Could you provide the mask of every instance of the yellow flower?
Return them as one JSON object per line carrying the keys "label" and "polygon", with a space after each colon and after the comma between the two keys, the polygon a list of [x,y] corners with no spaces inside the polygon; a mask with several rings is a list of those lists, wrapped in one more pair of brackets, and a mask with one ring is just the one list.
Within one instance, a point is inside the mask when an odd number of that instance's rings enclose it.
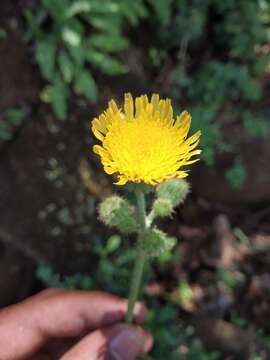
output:
{"label": "yellow flower", "polygon": [[169,99],[159,99],[159,95],[153,94],[150,101],[146,95],[135,98],[135,110],[132,94],[125,94],[124,107],[123,111],[117,107],[116,103],[112,99],[108,105],[108,109],[97,118],[94,118],[92,122],[92,130],[94,134],[102,143],[102,145],[94,145],[93,151],[100,156],[105,172],[109,174],[118,174],[118,185],[122,185],[129,181],[137,183],[142,182],[152,185],[157,184],[172,178],[182,178],[188,175],[187,171],[182,168],[199,160],[200,159],[191,159],[194,155],[198,155],[201,151],[196,149],[201,134],[200,130],[187,139],[187,136],[191,122],[191,117],[189,113],[185,111],[174,120],[173,117],[173,110]]}

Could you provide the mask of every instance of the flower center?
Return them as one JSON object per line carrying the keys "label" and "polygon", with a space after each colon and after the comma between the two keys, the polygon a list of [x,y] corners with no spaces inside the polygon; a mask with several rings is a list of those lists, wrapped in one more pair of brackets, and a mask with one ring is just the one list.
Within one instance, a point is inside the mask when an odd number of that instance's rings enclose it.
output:
{"label": "flower center", "polygon": [[167,173],[169,169],[174,169],[176,165],[177,155],[179,148],[179,137],[176,130],[173,126],[165,123],[157,119],[146,118],[145,115],[131,120],[122,119],[114,122],[110,127],[103,142],[103,146],[109,151],[112,159],[117,165],[120,172],[126,173],[135,178],[161,176]]}

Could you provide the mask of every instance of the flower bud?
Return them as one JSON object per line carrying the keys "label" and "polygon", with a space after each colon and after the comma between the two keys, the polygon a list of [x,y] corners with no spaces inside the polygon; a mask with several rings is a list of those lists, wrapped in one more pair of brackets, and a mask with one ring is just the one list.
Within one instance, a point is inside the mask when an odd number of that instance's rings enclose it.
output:
{"label": "flower bud", "polygon": [[143,246],[146,253],[149,257],[156,257],[167,251],[171,250],[176,243],[176,239],[172,237],[170,237],[166,234],[160,230],[156,228],[150,228],[145,231],[143,238]]}
{"label": "flower bud", "polygon": [[157,194],[158,198],[168,199],[171,201],[173,208],[174,208],[180,204],[183,203],[189,191],[190,187],[187,181],[183,179],[172,179],[160,184],[157,188]]}
{"label": "flower bud", "polygon": [[153,205],[153,209],[155,213],[156,216],[163,217],[167,217],[172,215],[173,211],[173,206],[171,200],[167,198],[158,198],[154,201]]}
{"label": "flower bud", "polygon": [[137,229],[137,224],[136,224],[134,208],[124,199],[118,196],[113,195],[107,198],[100,204],[98,209],[100,220],[104,222],[107,225],[111,227],[118,227],[119,231],[125,234],[135,233]]}

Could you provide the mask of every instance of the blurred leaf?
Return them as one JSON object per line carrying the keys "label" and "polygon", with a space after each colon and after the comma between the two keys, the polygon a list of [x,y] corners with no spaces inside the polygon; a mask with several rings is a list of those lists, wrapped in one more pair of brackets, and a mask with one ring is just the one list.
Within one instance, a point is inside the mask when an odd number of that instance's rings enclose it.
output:
{"label": "blurred leaf", "polygon": [[104,17],[104,15],[90,14],[87,16],[85,16],[87,21],[96,29],[102,32],[103,32],[107,33],[111,35],[114,34],[118,36],[119,36],[120,32],[121,24],[121,18],[119,17],[114,17],[108,18],[108,16]]}
{"label": "blurred leaf", "polygon": [[265,138],[269,135],[270,131],[270,120],[267,118],[259,117],[258,115],[250,113],[249,111],[244,111],[242,116],[243,118],[243,125],[245,130],[249,136],[254,137]]}
{"label": "blurred leaf", "polygon": [[56,44],[51,40],[47,38],[46,37],[43,41],[39,41],[36,46],[36,59],[41,71],[43,76],[48,80],[52,80],[54,75],[55,62],[56,50]]}
{"label": "blurred leaf", "polygon": [[68,4],[68,0],[60,0],[62,1],[56,0],[42,0],[42,2],[43,6],[47,9],[51,16],[58,22],[62,22],[64,20],[65,12],[66,7],[67,9]]}
{"label": "blurred leaf", "polygon": [[0,122],[0,139],[3,140],[10,140],[12,137],[12,131],[10,127],[7,123],[3,122]]}
{"label": "blurred leaf", "polygon": [[82,1],[77,1],[70,4],[65,11],[65,15],[67,18],[71,18],[77,15],[78,14],[87,12],[85,13],[87,13],[92,10],[92,6],[90,2],[86,0],[80,0]]}
{"label": "blurred leaf", "polygon": [[242,188],[246,180],[247,176],[246,168],[242,160],[243,159],[237,158],[231,168],[226,171],[225,172],[225,176],[231,185],[233,189],[238,190]]}
{"label": "blurred leaf", "polygon": [[127,72],[127,67],[125,66],[117,60],[107,54],[102,53],[93,49],[88,49],[86,54],[87,58],[95,67],[99,69],[104,73],[108,75],[118,75],[123,74]]}
{"label": "blurred leaf", "polygon": [[14,125],[20,125],[24,118],[26,114],[24,110],[20,109],[11,108],[7,110],[6,109],[4,116],[6,120],[10,123]]}
{"label": "blurred leaf", "polygon": [[62,30],[62,37],[63,41],[67,43],[69,45],[74,47],[78,47],[80,45],[81,41],[81,34],[77,31],[69,27],[64,27]]}
{"label": "blurred leaf", "polygon": [[59,67],[63,76],[63,78],[66,83],[70,83],[72,80],[74,73],[74,68],[73,63],[70,58],[66,52],[62,50],[59,55],[58,58]]}
{"label": "blurred leaf", "polygon": [[89,45],[97,48],[105,52],[117,52],[121,50],[126,48],[128,45],[128,41],[124,37],[112,35],[95,34],[90,37],[89,41]]}
{"label": "blurred leaf", "polygon": [[187,281],[183,280],[182,280],[179,285],[178,288],[178,294],[180,303],[184,306],[188,303],[189,303],[193,295],[192,291]]}
{"label": "blurred leaf", "polygon": [[[37,20],[37,19],[30,10],[26,9],[24,12],[29,28],[26,34],[28,39],[32,38],[32,36],[38,38],[40,38],[41,34],[41,31],[40,26]],[[32,31],[32,35],[31,33]]]}
{"label": "blurred leaf", "polygon": [[54,287],[58,288],[61,287],[60,277],[59,275],[54,273],[51,267],[43,265],[39,265],[37,269],[36,274],[37,278],[43,282],[49,287]]}
{"label": "blurred leaf", "polygon": [[102,14],[102,15],[106,14],[107,17],[108,15],[112,16],[115,14],[119,14],[119,1],[122,1],[120,0],[103,0],[101,4],[100,0],[91,0],[92,7],[92,11],[98,14]]}
{"label": "blurred leaf", "polygon": [[119,1],[119,5],[120,11],[128,20],[130,24],[134,26],[138,24],[139,19],[142,17],[146,17],[147,13],[147,10],[143,1],[141,0],[135,0],[137,1],[129,0],[121,0],[123,1]]}
{"label": "blurred leaf", "polygon": [[158,19],[160,20],[161,24],[161,25],[165,26],[169,24],[171,18],[172,4],[173,0],[149,0],[149,1],[153,8],[155,12]]}
{"label": "blurred leaf", "polygon": [[61,79],[60,77],[56,77],[53,82],[52,85],[48,86],[48,96],[49,100],[52,105],[53,110],[56,116],[61,120],[65,120],[67,115],[67,103],[68,89],[65,84]]}
{"label": "blurred leaf", "polygon": [[259,76],[263,74],[266,69],[267,65],[269,65],[270,61],[270,54],[263,54],[259,56],[254,65],[254,71],[257,76]]}
{"label": "blurred leaf", "polygon": [[85,51],[84,47],[80,45],[78,46],[68,45],[67,47],[69,52],[72,59],[76,64],[77,67],[82,67],[84,63],[85,59]]}
{"label": "blurred leaf", "polygon": [[6,40],[7,38],[7,33],[5,29],[1,28],[0,29],[0,40]]}
{"label": "blurred leaf", "polygon": [[121,243],[121,237],[118,235],[112,235],[108,240],[106,244],[106,252],[109,254],[114,252],[120,247]]}
{"label": "blurred leaf", "polygon": [[157,67],[160,66],[163,56],[164,58],[164,53],[160,52],[160,50],[154,47],[151,47],[149,50],[149,57],[151,62],[153,66]]}
{"label": "blurred leaf", "polygon": [[80,286],[82,290],[89,290],[93,288],[93,280],[89,277],[91,276],[82,276],[80,282]]}
{"label": "blurred leaf", "polygon": [[90,72],[85,70],[81,70],[83,71],[80,71],[76,79],[76,83],[75,87],[78,92],[84,94],[89,101],[95,102],[97,99],[97,88],[96,83],[92,76]]}

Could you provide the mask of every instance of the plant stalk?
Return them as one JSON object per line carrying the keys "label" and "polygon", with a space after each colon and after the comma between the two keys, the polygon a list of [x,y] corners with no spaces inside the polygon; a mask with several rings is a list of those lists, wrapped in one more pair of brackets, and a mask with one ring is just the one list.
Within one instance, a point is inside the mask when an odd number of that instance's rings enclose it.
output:
{"label": "plant stalk", "polygon": [[142,277],[145,260],[145,253],[142,245],[143,237],[142,239],[143,233],[146,227],[146,221],[145,200],[144,193],[141,191],[136,191],[137,203],[137,215],[140,228],[140,233],[137,240],[137,254],[132,276],[128,302],[128,308],[126,316],[126,323],[132,323],[133,319],[133,313],[135,304],[137,300],[140,288]]}

